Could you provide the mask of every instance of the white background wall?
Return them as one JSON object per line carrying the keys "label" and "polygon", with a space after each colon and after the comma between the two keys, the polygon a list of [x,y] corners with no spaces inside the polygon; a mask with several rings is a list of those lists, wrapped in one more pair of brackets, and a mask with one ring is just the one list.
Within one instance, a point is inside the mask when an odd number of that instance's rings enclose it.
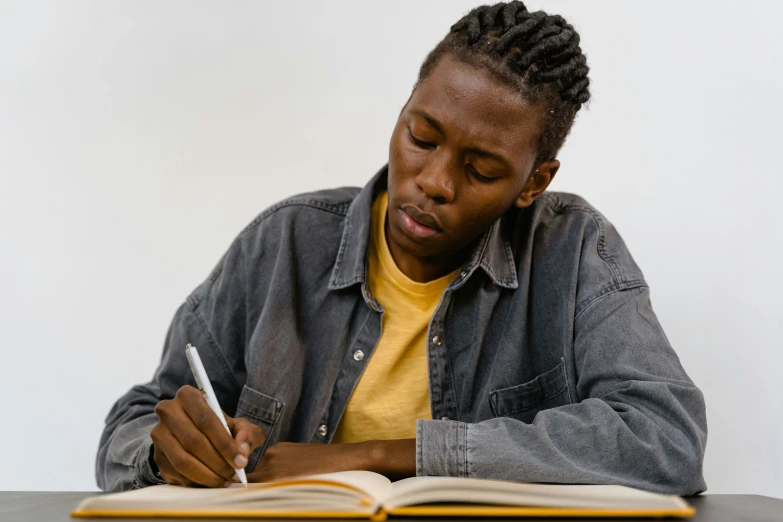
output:
{"label": "white background wall", "polygon": [[[0,1],[0,489],[94,490],[93,465],[103,420],[113,402],[135,383],[147,381],[156,367],[168,322],[185,296],[204,279],[239,230],[267,205],[296,192],[343,185],[361,185],[387,161],[389,136],[425,54],[476,1],[400,2],[215,2]],[[648,278],[657,313],[690,375],[706,394],[710,431],[705,468],[709,492],[783,495],[783,342],[781,337],[783,232],[780,203],[783,184],[779,164],[783,90],[783,39],[774,36],[783,12],[780,2],[630,2],[536,1],[528,6],[564,14],[580,31],[591,69],[593,101],[581,115],[561,156],[563,166],[552,188],[582,194],[615,223]]]}

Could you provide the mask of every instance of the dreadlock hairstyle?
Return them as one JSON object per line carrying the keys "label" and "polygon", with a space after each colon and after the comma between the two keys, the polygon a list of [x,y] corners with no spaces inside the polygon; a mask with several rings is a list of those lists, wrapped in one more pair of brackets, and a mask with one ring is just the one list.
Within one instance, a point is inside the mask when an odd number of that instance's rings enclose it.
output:
{"label": "dreadlock hairstyle", "polygon": [[536,163],[554,158],[569,132],[577,112],[590,97],[587,60],[579,45],[580,36],[560,15],[550,15],[542,11],[530,13],[520,0],[476,7],[451,27],[450,31],[428,55],[422,65],[414,89],[429,75],[443,56],[447,54],[464,63],[485,68],[503,83],[518,91],[525,100],[541,107],[544,112],[542,131],[539,137]]}

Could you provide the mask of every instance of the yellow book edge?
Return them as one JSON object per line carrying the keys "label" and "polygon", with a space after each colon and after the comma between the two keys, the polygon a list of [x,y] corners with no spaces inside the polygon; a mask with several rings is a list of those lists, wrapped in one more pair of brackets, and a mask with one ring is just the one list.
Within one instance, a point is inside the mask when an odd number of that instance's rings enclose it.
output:
{"label": "yellow book edge", "polygon": [[371,515],[366,513],[327,511],[323,512],[313,511],[300,512],[286,511],[263,511],[227,510],[217,511],[189,510],[175,510],[157,511],[151,510],[137,511],[119,510],[121,511],[107,510],[73,511],[70,516],[76,518],[322,518],[326,519],[333,518],[348,518],[370,520],[381,522],[386,519],[386,513]]}
{"label": "yellow book edge", "polygon": [[118,517],[133,518],[289,518],[340,518],[369,519],[375,522],[382,522],[390,516],[473,517],[477,516],[492,517],[575,517],[585,518],[608,517],[616,518],[627,517],[636,517],[655,518],[671,516],[686,518],[695,515],[695,508],[647,510],[631,509],[593,509],[499,506],[438,505],[436,506],[414,506],[397,508],[388,512],[383,509],[374,514],[330,511],[261,511],[227,510],[213,511],[198,510],[134,511],[122,510],[118,511],[108,510],[73,511],[70,516],[77,518],[114,518]]}
{"label": "yellow book edge", "polygon": [[469,505],[444,505],[399,507],[391,510],[386,514],[396,516],[469,517],[580,517],[645,517],[654,518],[671,516],[682,517],[692,517],[695,513],[695,508],[690,506],[680,509],[597,509],[505,506]]}

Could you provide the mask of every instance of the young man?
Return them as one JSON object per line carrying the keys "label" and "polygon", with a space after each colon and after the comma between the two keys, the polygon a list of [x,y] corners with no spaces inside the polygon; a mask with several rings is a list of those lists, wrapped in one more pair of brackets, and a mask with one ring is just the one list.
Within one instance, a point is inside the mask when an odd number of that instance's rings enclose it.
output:
{"label": "young man", "polygon": [[[208,279],[189,296],[173,318],[158,371],[150,383],[132,388],[110,411],[98,454],[97,479],[103,490],[119,490],[164,482],[218,487],[234,481],[234,468],[247,468],[249,481],[351,469],[373,470],[395,478],[416,475],[470,476],[534,482],[622,484],[660,492],[691,494],[705,490],[701,467],[707,435],[703,395],[686,375],[653,313],[645,280],[617,232],[596,210],[578,196],[544,191],[560,167],[556,156],[581,105],[589,98],[586,62],[575,30],[560,17],[528,12],[520,2],[477,8],[460,20],[428,56],[391,137],[388,162],[363,189],[344,188],[295,196],[264,211],[238,236]],[[193,384],[183,347],[197,345],[234,436],[228,436]]]}

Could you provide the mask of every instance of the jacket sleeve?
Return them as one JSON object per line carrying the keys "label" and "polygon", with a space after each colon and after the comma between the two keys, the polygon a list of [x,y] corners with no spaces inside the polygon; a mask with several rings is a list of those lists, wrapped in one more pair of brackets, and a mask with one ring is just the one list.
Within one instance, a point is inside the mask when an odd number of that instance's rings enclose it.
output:
{"label": "jacket sleeve", "polygon": [[671,347],[651,307],[648,287],[641,285],[633,288],[608,291],[598,297],[574,319],[574,342],[578,403],[540,411],[530,424],[515,419],[502,417],[471,424],[457,421],[419,421],[417,427],[417,475],[441,475],[504,479],[529,482],[592,484],[619,484],[657,492],[684,495],[696,494],[707,489],[701,472],[707,433],[704,396],[688,377]]}
{"label": "jacket sleeve", "polygon": [[194,291],[177,311],[171,323],[165,341],[161,361],[150,382],[132,388],[114,404],[107,416],[96,459],[96,478],[98,486],[105,491],[120,491],[161,483],[153,473],[150,463],[151,441],[149,433],[159,420],[153,410],[159,401],[173,398],[180,387],[195,384],[184,350],[188,342],[197,347],[221,406],[227,412],[235,411],[244,376],[243,349],[244,345],[244,298],[242,278],[242,253],[240,245],[236,241],[219,263],[208,279]]}

